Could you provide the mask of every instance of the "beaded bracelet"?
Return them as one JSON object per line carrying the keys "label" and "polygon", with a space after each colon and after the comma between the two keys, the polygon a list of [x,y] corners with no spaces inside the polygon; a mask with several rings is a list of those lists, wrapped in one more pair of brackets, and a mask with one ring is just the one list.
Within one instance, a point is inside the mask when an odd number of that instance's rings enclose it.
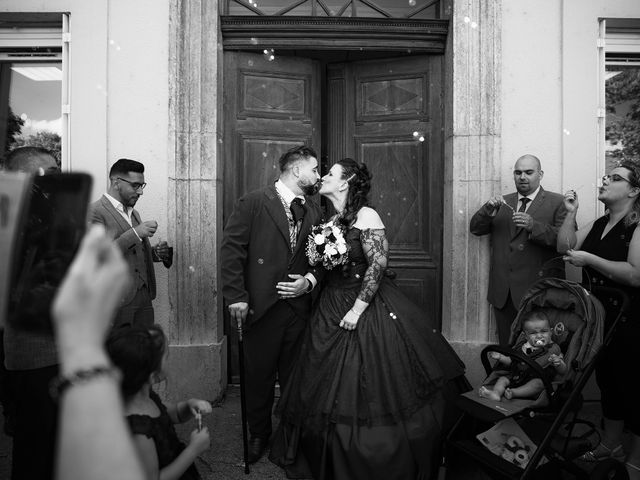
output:
{"label": "beaded bracelet", "polygon": [[49,387],[51,397],[55,399],[59,398],[69,387],[86,383],[96,378],[103,376],[107,376],[113,378],[119,383],[121,380],[122,374],[116,367],[105,365],[85,369],[80,369],[66,376],[60,375],[52,380]]}

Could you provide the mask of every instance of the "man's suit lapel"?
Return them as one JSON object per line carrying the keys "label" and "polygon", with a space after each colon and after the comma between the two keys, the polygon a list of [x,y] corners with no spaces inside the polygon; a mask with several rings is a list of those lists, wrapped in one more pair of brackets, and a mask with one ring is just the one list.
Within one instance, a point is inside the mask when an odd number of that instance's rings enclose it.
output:
{"label": "man's suit lapel", "polygon": [[534,200],[531,203],[531,204],[527,210],[527,213],[532,216],[533,216],[542,205],[544,203],[545,193],[545,192],[541,186],[540,189]]}
{"label": "man's suit lapel", "polygon": [[266,200],[265,204],[267,212],[268,212],[277,228],[288,246],[290,244],[289,229],[289,223],[281,200],[280,199],[274,186],[269,186],[265,192]]}
{"label": "man's suit lapel", "polygon": [[127,230],[131,228],[131,227],[108,199],[102,195],[101,202],[106,211],[111,215],[113,219],[120,229],[121,232],[125,232]]}

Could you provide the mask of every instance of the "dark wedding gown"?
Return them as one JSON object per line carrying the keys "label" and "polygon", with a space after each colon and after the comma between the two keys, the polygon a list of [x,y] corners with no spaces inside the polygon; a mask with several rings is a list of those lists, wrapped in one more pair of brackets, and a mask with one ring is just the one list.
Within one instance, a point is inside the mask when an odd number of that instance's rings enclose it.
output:
{"label": "dark wedding gown", "polygon": [[383,277],[370,304],[360,318],[355,330],[349,332],[339,327],[340,320],[353,305],[361,289],[368,265],[360,240],[360,230],[352,227],[345,236],[350,246],[348,269],[345,273],[340,266],[328,272],[323,289],[303,338],[297,363],[277,408],[280,424],[272,443],[270,459],[285,469],[288,478],[314,478],[318,480],[394,480],[427,479],[438,468],[443,429],[446,425],[445,398],[467,387],[462,363],[425,313],[408,299],[387,277]]}

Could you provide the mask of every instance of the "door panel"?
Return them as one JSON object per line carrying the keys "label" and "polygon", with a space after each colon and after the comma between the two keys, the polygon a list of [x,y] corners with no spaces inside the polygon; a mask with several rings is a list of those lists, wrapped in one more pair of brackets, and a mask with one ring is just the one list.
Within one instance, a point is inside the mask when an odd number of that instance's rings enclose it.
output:
{"label": "door panel", "polygon": [[[287,57],[277,57],[272,61],[259,54],[236,52],[225,52],[224,77],[224,182],[223,218],[225,222],[232,210],[235,202],[243,194],[274,182],[279,175],[278,160],[283,152],[294,146],[304,144],[313,146],[320,156],[320,120],[321,116],[319,64],[313,60]],[[230,325],[228,313],[225,308],[225,332],[228,336],[229,372],[232,381],[237,381],[238,367],[237,330]]]}
{"label": "door panel", "polygon": [[[385,224],[390,245],[390,267],[397,275],[396,281],[410,297],[424,308],[428,315],[439,323],[441,307],[442,192],[441,89],[441,56],[416,56],[382,61],[378,60],[331,65],[328,69],[328,148],[330,165],[342,157],[349,156],[366,164],[374,177],[370,199]],[[331,98],[341,94],[343,99]]]}

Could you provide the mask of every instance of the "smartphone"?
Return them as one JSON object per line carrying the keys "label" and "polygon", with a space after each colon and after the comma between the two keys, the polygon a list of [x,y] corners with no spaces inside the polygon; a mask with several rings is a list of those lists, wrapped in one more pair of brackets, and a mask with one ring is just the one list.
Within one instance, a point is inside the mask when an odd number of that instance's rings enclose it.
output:
{"label": "smartphone", "polygon": [[51,312],[51,304],[59,286],[75,256],[87,226],[87,211],[92,182],[90,175],[81,173],[60,173],[34,177],[22,228],[17,236],[8,297],[7,322],[17,329],[52,333]]}

